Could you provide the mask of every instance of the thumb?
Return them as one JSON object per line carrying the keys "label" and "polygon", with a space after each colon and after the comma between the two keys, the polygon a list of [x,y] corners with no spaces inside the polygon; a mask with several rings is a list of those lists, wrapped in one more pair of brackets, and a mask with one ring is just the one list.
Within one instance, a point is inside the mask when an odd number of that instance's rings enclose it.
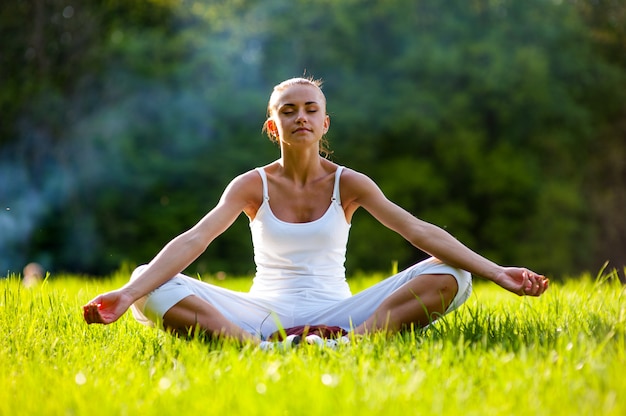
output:
{"label": "thumb", "polygon": [[525,295],[527,290],[531,290],[532,284],[529,277],[529,273],[528,270],[523,270],[522,275],[523,281],[522,279],[521,290],[522,294]]}

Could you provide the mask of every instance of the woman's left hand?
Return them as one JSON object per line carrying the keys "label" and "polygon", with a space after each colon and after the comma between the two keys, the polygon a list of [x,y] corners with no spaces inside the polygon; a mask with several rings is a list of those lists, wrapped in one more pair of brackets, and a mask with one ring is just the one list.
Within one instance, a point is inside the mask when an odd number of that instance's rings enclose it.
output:
{"label": "woman's left hand", "polygon": [[494,280],[495,283],[508,290],[520,296],[540,296],[549,288],[549,279],[542,275],[537,274],[525,268],[508,267],[503,269],[502,272],[498,274]]}

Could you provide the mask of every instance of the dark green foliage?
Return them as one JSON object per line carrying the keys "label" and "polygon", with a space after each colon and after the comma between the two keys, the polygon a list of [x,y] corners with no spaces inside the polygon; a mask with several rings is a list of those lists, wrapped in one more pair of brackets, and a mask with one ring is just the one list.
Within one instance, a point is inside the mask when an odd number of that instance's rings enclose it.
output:
{"label": "dark green foliage", "polygon": [[[620,203],[624,196],[624,97],[624,7],[615,2],[489,1],[319,1],[245,0],[217,2],[157,1],[111,1],[74,5],[52,0],[7,2],[0,17],[2,39],[0,103],[3,109],[0,137],[1,181],[0,268],[14,270],[35,259],[49,268],[104,274],[123,262],[146,263],[170,239],[189,227],[214,206],[231,177],[272,160],[279,151],[260,134],[271,87],[285,78],[305,74],[323,78],[331,116],[330,141],[334,160],[371,175],[391,199],[419,217],[442,226],[466,244],[500,263],[526,265],[552,275],[597,268],[606,261],[626,262],[618,247],[626,229]],[[360,211],[354,218],[347,269],[387,270],[394,259],[403,267],[425,255]],[[253,269],[247,220],[242,216],[232,229],[214,243],[191,271],[250,273]]]}

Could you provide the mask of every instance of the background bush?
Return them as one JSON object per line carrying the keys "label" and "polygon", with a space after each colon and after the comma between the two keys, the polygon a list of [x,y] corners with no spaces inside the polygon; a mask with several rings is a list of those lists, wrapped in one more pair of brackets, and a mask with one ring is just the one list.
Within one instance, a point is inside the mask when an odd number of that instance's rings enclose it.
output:
{"label": "background bush", "polygon": [[[387,196],[421,218],[442,226],[468,245],[500,263],[526,265],[551,275],[599,269],[607,259],[614,266],[626,264],[626,220],[622,212],[626,199],[626,96],[626,7],[617,1],[456,1],[244,0],[194,2],[178,0],[75,2],[68,0],[30,0],[2,4],[0,34],[3,41],[0,65],[2,120],[0,134],[0,270],[20,270],[27,261],[38,261],[48,269],[104,275],[125,262],[135,264],[149,261],[168,240],[191,226],[214,205],[231,177],[274,160],[279,151],[260,132],[271,87],[286,78],[306,74],[324,79],[332,123],[329,137],[336,161],[367,173],[380,183]],[[363,212],[354,217],[347,271],[387,270],[394,259],[403,267],[424,256]],[[189,272],[251,273],[254,268],[247,220],[243,215],[233,228],[213,244]]]}

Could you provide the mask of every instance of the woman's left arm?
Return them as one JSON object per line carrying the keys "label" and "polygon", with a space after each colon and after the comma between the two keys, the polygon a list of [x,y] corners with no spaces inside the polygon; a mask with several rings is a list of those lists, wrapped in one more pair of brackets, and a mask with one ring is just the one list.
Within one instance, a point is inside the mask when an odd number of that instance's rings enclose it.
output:
{"label": "woman's left arm", "polygon": [[443,229],[437,226],[419,219],[386,198],[378,186],[367,176],[350,170],[350,174],[342,178],[342,191],[345,184],[350,196],[349,200],[352,205],[352,211],[357,206],[361,206],[385,226],[397,232],[416,247],[447,264],[464,270],[492,281],[515,294],[522,295],[539,296],[548,288],[549,282],[545,277],[525,268],[513,267],[503,267],[487,259],[468,248]]}

